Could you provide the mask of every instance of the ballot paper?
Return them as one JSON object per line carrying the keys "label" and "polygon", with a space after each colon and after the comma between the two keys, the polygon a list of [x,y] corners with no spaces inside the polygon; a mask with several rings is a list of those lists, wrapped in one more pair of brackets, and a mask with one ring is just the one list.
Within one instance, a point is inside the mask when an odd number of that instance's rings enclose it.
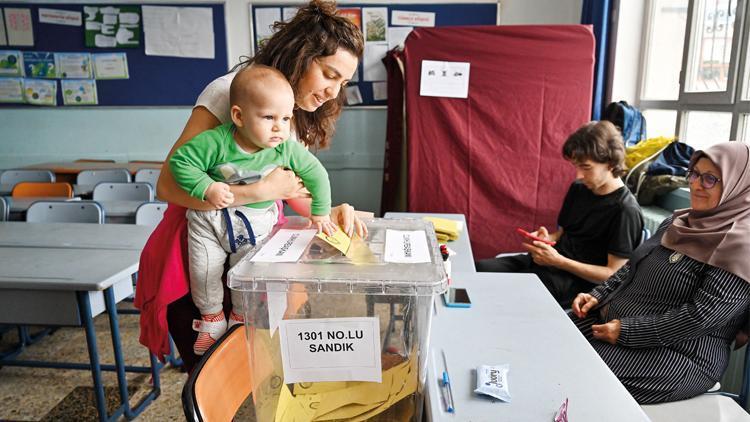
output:
{"label": "ballot paper", "polygon": [[316,230],[301,230],[281,229],[252,257],[251,262],[296,262],[300,257],[317,232]]}

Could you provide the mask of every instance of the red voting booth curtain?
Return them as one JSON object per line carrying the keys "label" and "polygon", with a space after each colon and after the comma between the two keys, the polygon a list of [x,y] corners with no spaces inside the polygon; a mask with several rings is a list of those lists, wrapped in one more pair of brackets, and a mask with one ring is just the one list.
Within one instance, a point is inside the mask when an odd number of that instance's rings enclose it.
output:
{"label": "red voting booth curtain", "polygon": [[[561,157],[562,145],[568,136],[590,118],[595,42],[590,26],[574,25],[550,26],[492,26],[416,28],[408,38],[404,49],[408,159],[408,210],[414,212],[462,213],[466,215],[475,259],[491,257],[500,252],[521,250],[517,227],[533,230],[540,225],[555,228],[558,211],[568,187],[574,178],[574,168]],[[421,60],[470,62],[469,98],[464,99],[425,97],[419,95]]]}

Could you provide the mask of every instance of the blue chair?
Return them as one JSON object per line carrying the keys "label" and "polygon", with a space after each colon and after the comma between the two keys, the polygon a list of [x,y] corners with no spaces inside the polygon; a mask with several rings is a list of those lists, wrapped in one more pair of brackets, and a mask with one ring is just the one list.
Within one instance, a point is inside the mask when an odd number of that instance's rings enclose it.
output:
{"label": "blue chair", "polygon": [[154,199],[154,191],[150,184],[141,182],[134,183],[99,183],[94,187],[93,196],[93,200],[98,201],[133,201],[152,202]]}
{"label": "blue chair", "polygon": [[137,225],[148,226],[155,228],[162,219],[167,207],[167,204],[162,202],[148,202],[140,205],[136,210],[135,223]]}
{"label": "blue chair", "polygon": [[16,169],[4,170],[0,175],[0,184],[6,184],[14,186],[16,184],[20,182],[55,182],[55,174],[48,170],[38,170]]}
{"label": "blue chair", "polygon": [[61,222],[76,223],[87,223],[104,224],[104,211],[100,204],[93,201],[35,201],[28,209],[26,215],[26,221],[32,223],[42,223]]}
{"label": "blue chair", "polygon": [[145,182],[150,184],[155,191],[160,174],[160,169],[155,169],[143,168],[145,169],[140,169],[135,173],[135,177],[134,182]]}
{"label": "blue chair", "polygon": [[9,211],[10,207],[6,198],[4,197],[0,197],[0,221],[7,221],[9,218]]}
{"label": "blue chair", "polygon": [[120,168],[118,169],[85,170],[82,170],[77,176],[76,184],[81,185],[95,185],[102,182],[120,182],[127,183],[131,182],[131,176],[128,170],[124,168]]}

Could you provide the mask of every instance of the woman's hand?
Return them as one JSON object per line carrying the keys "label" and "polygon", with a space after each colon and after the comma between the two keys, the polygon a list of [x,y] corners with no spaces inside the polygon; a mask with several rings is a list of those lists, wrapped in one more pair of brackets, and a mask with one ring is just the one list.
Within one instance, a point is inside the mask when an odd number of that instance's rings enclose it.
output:
{"label": "woman's hand", "polygon": [[275,192],[273,198],[281,200],[303,198],[311,198],[311,194],[304,186],[301,180],[293,171],[284,169],[283,167],[278,167],[263,177],[262,182]]}
{"label": "woman's hand", "polygon": [[584,293],[579,293],[573,301],[572,306],[572,310],[577,317],[581,319],[587,317],[588,311],[595,307],[599,302],[595,297],[590,294]]}
{"label": "woman's hand", "polygon": [[594,338],[598,339],[598,340],[607,342],[611,344],[616,344],[620,334],[621,327],[621,323],[619,319],[615,319],[605,324],[591,325]]}
{"label": "woman's hand", "polygon": [[345,203],[331,209],[330,217],[332,221],[339,225],[350,238],[355,232],[363,239],[367,237],[368,231],[364,222],[358,217],[355,208]]}

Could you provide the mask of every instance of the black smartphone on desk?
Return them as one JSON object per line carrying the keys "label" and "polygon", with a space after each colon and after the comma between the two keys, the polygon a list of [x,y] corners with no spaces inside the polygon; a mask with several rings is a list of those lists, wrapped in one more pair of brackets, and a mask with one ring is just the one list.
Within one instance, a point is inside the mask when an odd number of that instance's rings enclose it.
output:
{"label": "black smartphone on desk", "polygon": [[443,294],[445,306],[450,307],[467,308],[471,307],[471,302],[466,288],[458,288],[450,287],[447,292]]}

